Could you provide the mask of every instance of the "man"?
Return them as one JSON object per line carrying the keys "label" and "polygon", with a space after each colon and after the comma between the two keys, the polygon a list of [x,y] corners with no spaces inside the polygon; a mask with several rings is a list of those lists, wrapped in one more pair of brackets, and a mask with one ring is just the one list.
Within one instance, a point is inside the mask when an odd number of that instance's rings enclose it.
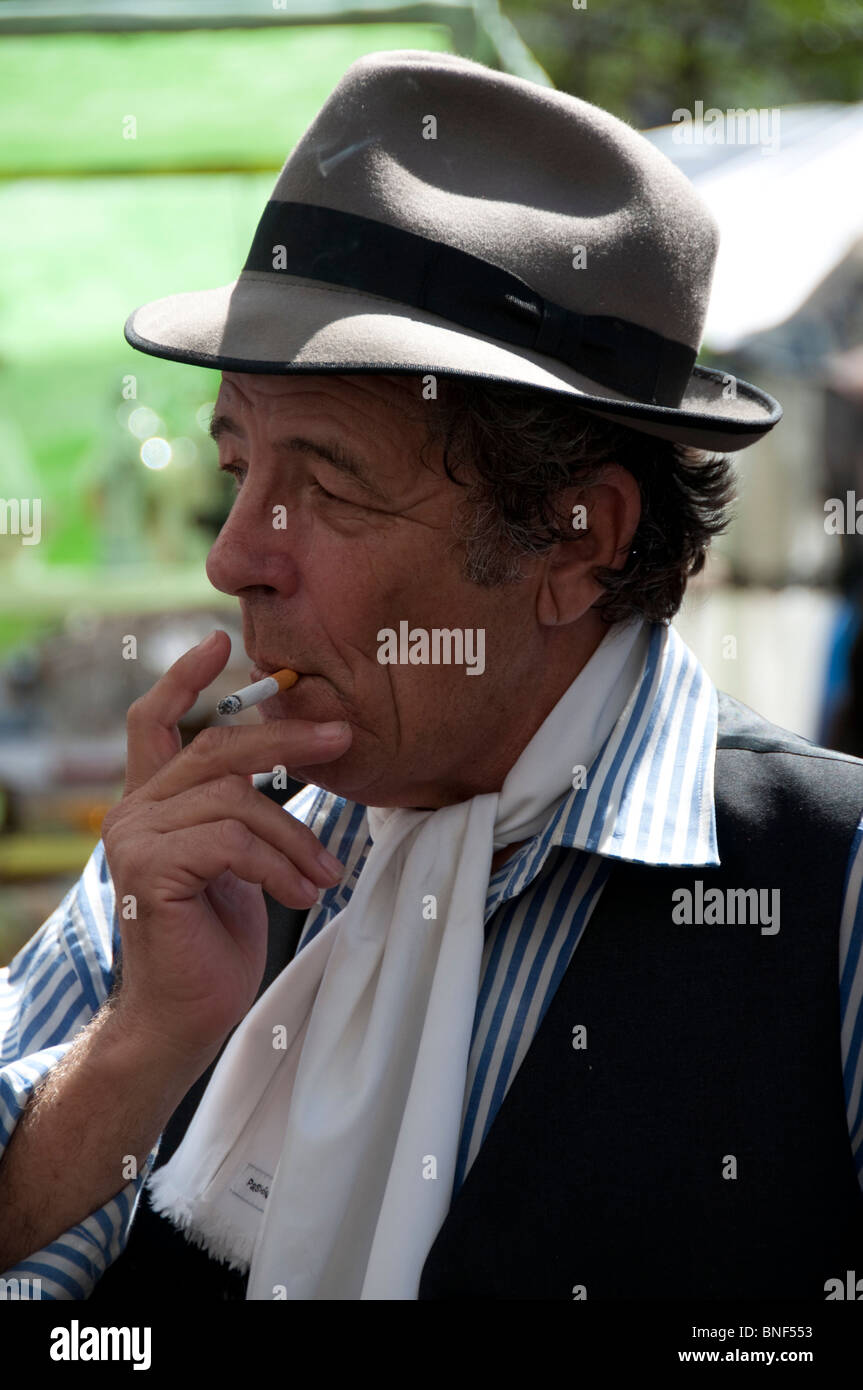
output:
{"label": "man", "polygon": [[[370,55],[351,67],[286,164],[236,285],[159,300],[131,315],[126,337],[141,350],[223,371],[212,431],[238,494],[206,567],[214,586],[239,598],[253,677],[291,666],[298,684],[261,705],[261,726],[207,730],[182,751],[175,724],[228,660],[223,632],[186,654],[130,712],[126,789],[80,882],[10,967],[0,1197],[0,1268],[41,1277],[48,1296],[313,1299],[823,1297],[863,1256],[861,1185],[863,763],[807,744],[717,691],[669,623],[731,500],[728,460],[780,419],[769,396],[695,365],[716,245],[715,228],[685,179],[637,133],[595,107],[457,58],[411,51]],[[308,785],[282,809],[286,777]],[[265,798],[247,780],[268,770]]]}

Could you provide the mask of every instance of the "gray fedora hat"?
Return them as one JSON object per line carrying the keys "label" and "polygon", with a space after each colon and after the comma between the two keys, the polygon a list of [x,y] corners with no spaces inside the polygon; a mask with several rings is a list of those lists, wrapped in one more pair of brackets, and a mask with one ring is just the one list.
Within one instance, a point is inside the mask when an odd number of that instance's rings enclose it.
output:
{"label": "gray fedora hat", "polygon": [[226,286],[169,295],[134,310],[124,328],[132,347],[155,356],[221,370],[256,373],[385,372],[470,376],[526,385],[570,396],[582,408],[642,432],[716,451],[738,451],[759,439],[781,419],[781,407],[765,391],[696,363],[718,244],[717,224],[686,177],[639,132],[594,104],[457,56],[419,50],[372,52],[350,66],[284,164],[239,277]]}

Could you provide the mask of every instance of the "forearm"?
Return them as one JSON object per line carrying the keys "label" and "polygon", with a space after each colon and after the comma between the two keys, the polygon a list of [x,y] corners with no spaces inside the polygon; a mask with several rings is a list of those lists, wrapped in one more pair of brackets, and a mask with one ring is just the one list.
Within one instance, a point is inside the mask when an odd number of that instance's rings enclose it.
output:
{"label": "forearm", "polygon": [[[75,1040],[74,1045],[40,1085],[17,1124],[0,1163],[0,1274],[40,1250],[112,1199],[143,1164],[174,1110],[215,1053],[189,1059],[161,1045],[158,1039],[130,1031],[116,997],[107,1002]],[[130,1158],[138,1166],[132,1172]]]}

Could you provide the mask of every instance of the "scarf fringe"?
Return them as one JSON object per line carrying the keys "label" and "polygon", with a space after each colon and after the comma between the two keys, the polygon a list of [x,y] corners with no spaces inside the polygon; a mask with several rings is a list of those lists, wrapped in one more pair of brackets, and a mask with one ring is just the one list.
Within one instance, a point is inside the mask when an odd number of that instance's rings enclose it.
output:
{"label": "scarf fringe", "polygon": [[255,1239],[238,1230],[235,1224],[202,1199],[191,1201],[175,1187],[162,1168],[151,1174],[146,1183],[150,1205],[159,1214],[168,1219],[190,1244],[202,1250],[240,1274],[248,1274],[254,1249]]}

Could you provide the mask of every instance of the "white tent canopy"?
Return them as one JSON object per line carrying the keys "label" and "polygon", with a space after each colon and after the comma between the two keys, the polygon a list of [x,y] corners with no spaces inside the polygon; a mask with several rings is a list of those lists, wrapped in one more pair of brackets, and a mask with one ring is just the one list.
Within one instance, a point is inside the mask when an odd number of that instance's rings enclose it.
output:
{"label": "white tent canopy", "polygon": [[704,345],[718,352],[728,351],[753,334],[788,320],[863,235],[863,103],[790,106],[775,110],[761,128],[773,143],[735,144],[737,122],[714,120],[714,132],[728,142],[707,143],[710,112],[704,112],[704,126],[693,128],[693,143],[682,142],[683,122],[642,132],[690,178],[720,226],[720,246],[704,333]]}

